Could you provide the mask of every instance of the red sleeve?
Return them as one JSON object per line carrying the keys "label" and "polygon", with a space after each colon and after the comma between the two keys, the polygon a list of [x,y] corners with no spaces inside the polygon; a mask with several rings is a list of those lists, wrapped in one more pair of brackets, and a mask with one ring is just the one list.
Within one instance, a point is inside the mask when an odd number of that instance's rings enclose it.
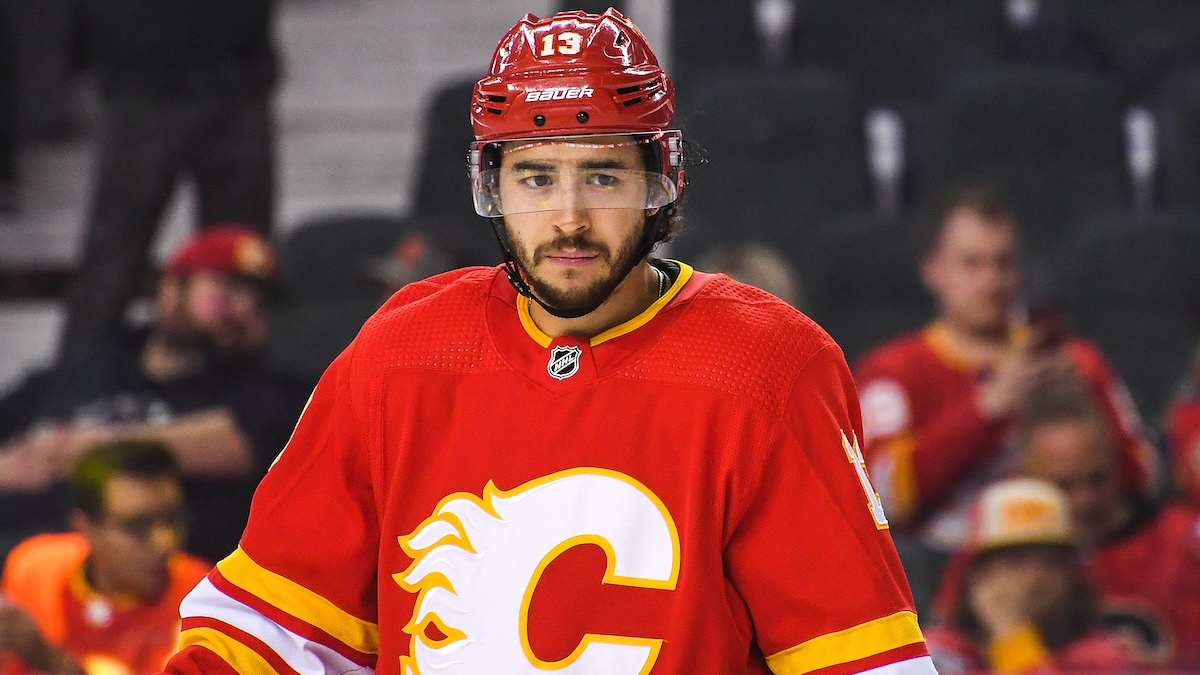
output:
{"label": "red sleeve", "polygon": [[1127,489],[1146,496],[1153,490],[1155,476],[1159,473],[1157,456],[1146,435],[1144,423],[1126,387],[1114,369],[1095,346],[1082,340],[1074,340],[1068,346],[1068,353],[1077,365],[1113,434],[1118,450],[1118,459],[1122,485]]}
{"label": "red sleeve", "polygon": [[907,583],[887,529],[887,521],[866,473],[857,439],[862,436],[853,381],[838,348],[830,344],[812,356],[794,384],[784,419],[777,423],[733,519],[734,528],[726,549],[726,565],[731,581],[750,609],[758,640],[773,673],[852,673],[879,667],[878,674],[901,672],[896,664],[905,662],[905,673],[932,673]]}
{"label": "red sleeve", "polygon": [[1191,397],[1178,399],[1173,403],[1167,414],[1166,435],[1177,486],[1186,499],[1194,505],[1200,505],[1200,398]]}
{"label": "red sleeve", "polygon": [[[218,660],[238,672],[301,672],[317,658],[326,672],[346,672],[374,665],[378,647],[376,592],[378,529],[367,444],[362,437],[360,386],[352,377],[353,345],[333,363],[317,385],[288,444],[268,472],[256,492],[241,546],[219,564],[181,603],[181,651],[167,664],[166,673],[225,672],[224,666],[209,667]],[[303,665],[280,662],[282,654],[306,659]]]}
{"label": "red sleeve", "polygon": [[999,452],[1005,421],[989,421],[983,417],[974,398],[958,401],[954,405],[937,410],[914,411],[918,398],[913,389],[919,385],[908,373],[899,353],[878,354],[864,361],[859,370],[867,439],[866,456],[888,512],[900,526],[917,522],[934,505],[950,493],[963,477]]}

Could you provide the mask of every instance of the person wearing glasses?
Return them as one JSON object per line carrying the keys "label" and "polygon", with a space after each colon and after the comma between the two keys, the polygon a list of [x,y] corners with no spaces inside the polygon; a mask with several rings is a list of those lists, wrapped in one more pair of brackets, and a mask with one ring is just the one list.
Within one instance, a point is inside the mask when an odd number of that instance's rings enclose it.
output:
{"label": "person wearing glasses", "polygon": [[0,672],[101,673],[116,675],[157,672],[173,650],[179,630],[177,609],[182,597],[206,575],[211,565],[180,550],[187,530],[180,467],[166,446],[156,442],[131,440],[100,444],[83,456],[67,477],[73,503],[69,518],[74,532],[36,535],[17,546],[7,559],[0,594]]}

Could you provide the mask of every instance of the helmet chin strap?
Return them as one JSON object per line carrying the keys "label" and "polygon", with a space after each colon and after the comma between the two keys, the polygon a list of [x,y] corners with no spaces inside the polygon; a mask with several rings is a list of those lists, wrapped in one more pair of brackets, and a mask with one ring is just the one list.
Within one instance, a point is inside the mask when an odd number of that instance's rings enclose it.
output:
{"label": "helmet chin strap", "polygon": [[[543,301],[534,294],[513,254],[503,228],[503,218],[490,218],[493,231],[501,250],[506,277],[517,292],[533,301],[554,317],[565,319],[575,319],[588,315],[600,307],[610,296],[606,296],[592,306],[579,310],[566,310],[555,307]],[[653,216],[645,220],[641,241],[637,252],[621,271],[614,289],[619,286],[638,264],[648,256],[654,247],[654,241],[659,218]]]}

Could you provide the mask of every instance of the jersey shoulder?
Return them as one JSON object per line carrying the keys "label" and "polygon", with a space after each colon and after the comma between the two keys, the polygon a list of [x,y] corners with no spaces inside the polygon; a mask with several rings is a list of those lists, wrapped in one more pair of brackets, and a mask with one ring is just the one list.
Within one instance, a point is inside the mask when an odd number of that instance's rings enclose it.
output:
{"label": "jersey shoulder", "polygon": [[364,325],[354,342],[356,368],[375,370],[399,367],[424,368],[438,370],[467,370],[500,364],[487,334],[485,311],[489,289],[498,268],[474,267],[450,271],[407,286],[396,292]]}
{"label": "jersey shoulder", "polygon": [[772,295],[722,275],[703,275],[700,280],[705,285],[681,307],[684,312],[665,339],[635,368],[631,375],[671,383],[700,386],[748,398],[778,413],[799,373],[815,354],[826,348],[838,349],[833,339],[811,319]]}

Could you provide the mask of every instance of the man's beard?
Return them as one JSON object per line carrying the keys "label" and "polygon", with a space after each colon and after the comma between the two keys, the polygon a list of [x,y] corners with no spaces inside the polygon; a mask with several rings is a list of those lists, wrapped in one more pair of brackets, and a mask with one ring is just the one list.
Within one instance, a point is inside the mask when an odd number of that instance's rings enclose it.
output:
{"label": "man's beard", "polygon": [[[592,241],[581,235],[564,236],[537,247],[532,255],[517,242],[506,224],[506,234],[514,257],[534,294],[544,303],[557,310],[565,312],[593,311],[605,302],[622,282],[635,264],[635,258],[640,247],[642,232],[640,227],[623,241],[615,253],[600,243]],[[596,254],[598,260],[607,264],[607,272],[584,286],[575,288],[556,287],[535,272],[535,266],[551,254],[569,249]]]}

